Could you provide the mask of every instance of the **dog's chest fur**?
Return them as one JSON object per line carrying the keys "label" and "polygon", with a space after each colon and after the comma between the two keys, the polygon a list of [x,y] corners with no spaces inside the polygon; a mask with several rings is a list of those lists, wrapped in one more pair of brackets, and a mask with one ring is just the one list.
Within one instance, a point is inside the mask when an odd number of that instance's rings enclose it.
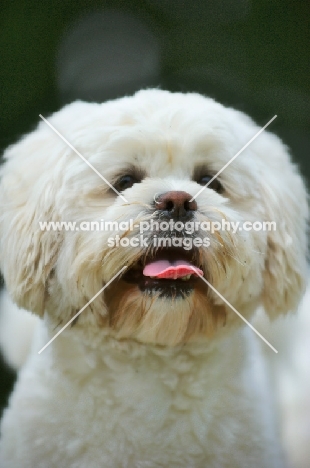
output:
{"label": "dog's chest fur", "polygon": [[[206,467],[280,467],[278,448],[272,429],[271,416],[265,384],[262,380],[258,353],[253,351],[252,337],[239,332],[233,337],[208,350],[201,346],[187,346],[174,351],[161,348],[144,347],[140,345],[119,345],[109,340],[94,352],[64,333],[41,357],[34,353],[23,370],[3,422],[6,434],[4,460],[10,460],[6,467],[86,467]],[[23,443],[15,444],[17,439],[24,425],[28,428]],[[30,459],[26,448],[31,444],[33,448]],[[247,355],[254,356],[257,362],[248,359]],[[23,457],[23,450],[27,455],[27,461]],[[46,334],[38,340],[46,340]]]}

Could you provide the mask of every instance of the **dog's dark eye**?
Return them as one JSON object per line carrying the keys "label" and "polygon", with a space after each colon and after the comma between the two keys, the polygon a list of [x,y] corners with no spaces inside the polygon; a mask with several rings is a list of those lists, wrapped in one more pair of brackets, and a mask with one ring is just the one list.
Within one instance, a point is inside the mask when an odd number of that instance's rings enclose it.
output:
{"label": "dog's dark eye", "polygon": [[114,185],[115,189],[120,192],[123,191],[128,188],[132,187],[134,184],[139,182],[139,180],[135,177],[131,175],[125,175],[121,177],[114,183]]}
{"label": "dog's dark eye", "polygon": [[[219,181],[217,177],[216,180],[215,178],[209,186],[208,184],[208,188],[212,189],[217,192],[220,193],[224,192],[223,191],[223,187],[221,183]],[[204,175],[197,180],[197,183],[203,186],[204,186],[215,176],[208,175]]]}

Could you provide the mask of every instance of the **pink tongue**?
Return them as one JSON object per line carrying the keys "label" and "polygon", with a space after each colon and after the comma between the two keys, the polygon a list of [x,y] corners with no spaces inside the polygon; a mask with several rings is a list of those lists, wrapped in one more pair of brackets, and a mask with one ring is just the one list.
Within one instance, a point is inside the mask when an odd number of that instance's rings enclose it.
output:
{"label": "pink tongue", "polygon": [[183,260],[176,260],[173,264],[167,260],[159,260],[150,263],[146,265],[143,271],[143,276],[150,276],[160,278],[165,278],[174,279],[181,278],[190,274],[193,274],[197,276],[203,276],[203,271],[198,268],[191,265],[190,263]]}

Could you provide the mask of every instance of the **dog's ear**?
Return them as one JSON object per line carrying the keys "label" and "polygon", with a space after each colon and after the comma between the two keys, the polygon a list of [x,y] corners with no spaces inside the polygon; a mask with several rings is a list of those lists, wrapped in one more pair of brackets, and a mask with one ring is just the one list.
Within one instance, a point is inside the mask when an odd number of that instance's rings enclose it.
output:
{"label": "dog's ear", "polygon": [[296,310],[300,301],[305,288],[307,277],[307,242],[308,203],[306,190],[302,179],[296,167],[291,161],[287,149],[278,138],[270,134],[266,134],[262,143],[264,153],[263,158],[269,159],[261,176],[261,190],[267,221],[275,221],[277,230],[267,232],[267,251],[265,263],[264,279],[263,302],[266,311],[271,318],[275,318],[279,315]]}
{"label": "dog's ear", "polygon": [[[41,122],[35,130],[7,149],[4,154],[4,162],[1,168],[0,177],[0,268],[3,274],[6,286],[13,300],[21,307],[43,316],[49,275],[52,273],[60,241],[59,232],[40,230],[39,221],[52,220],[55,210],[54,206],[57,193],[57,183],[52,183],[51,173],[54,167],[61,162],[60,157],[64,150],[59,144],[60,140],[45,123]],[[55,178],[59,177],[56,172]]]}

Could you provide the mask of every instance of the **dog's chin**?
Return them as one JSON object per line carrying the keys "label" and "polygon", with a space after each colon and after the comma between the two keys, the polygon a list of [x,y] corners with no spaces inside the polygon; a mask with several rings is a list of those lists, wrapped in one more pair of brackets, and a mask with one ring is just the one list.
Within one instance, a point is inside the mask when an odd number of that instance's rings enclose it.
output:
{"label": "dog's chin", "polygon": [[212,304],[208,292],[208,286],[199,276],[194,274],[179,278],[160,278],[143,275],[144,267],[151,261],[166,260],[172,264],[177,260],[182,260],[194,268],[198,268],[206,274],[198,250],[185,251],[184,249],[161,249],[150,255],[144,255],[129,268],[118,283],[113,284],[106,290],[105,299],[109,314],[109,325],[118,339],[134,339],[141,342],[169,346],[174,346],[212,336],[219,327],[223,327],[226,322],[226,314],[225,307]]}

